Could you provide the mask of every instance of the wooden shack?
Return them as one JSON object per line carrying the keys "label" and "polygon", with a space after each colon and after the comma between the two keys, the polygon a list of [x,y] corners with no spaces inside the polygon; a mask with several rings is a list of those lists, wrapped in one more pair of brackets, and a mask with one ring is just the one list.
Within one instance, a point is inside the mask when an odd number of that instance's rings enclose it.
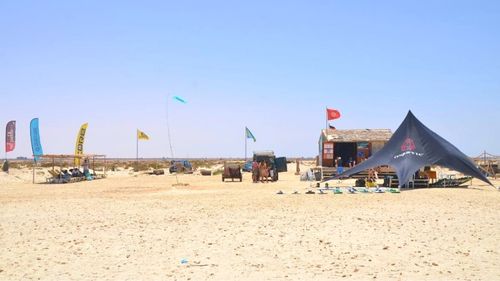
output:
{"label": "wooden shack", "polygon": [[348,167],[350,158],[357,163],[359,163],[373,154],[382,148],[392,135],[391,129],[354,129],[350,130],[322,129],[319,141],[319,165],[323,167],[335,167],[335,159],[341,156],[342,162],[342,166]]}

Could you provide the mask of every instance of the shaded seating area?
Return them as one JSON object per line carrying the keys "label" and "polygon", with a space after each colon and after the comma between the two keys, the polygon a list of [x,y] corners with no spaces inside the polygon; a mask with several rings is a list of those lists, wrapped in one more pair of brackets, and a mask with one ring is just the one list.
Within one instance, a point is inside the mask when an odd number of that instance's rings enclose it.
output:
{"label": "shaded seating area", "polygon": [[[50,164],[51,168],[47,172],[51,175],[45,179],[45,183],[50,184],[57,184],[72,183],[84,181],[102,179],[106,177],[106,160],[105,155],[84,154],[80,155],[67,155],[45,154],[40,156],[40,161],[44,167]],[[84,163],[76,167],[75,168],[75,163]],[[33,177],[35,180],[35,173],[33,173]],[[75,161],[75,159],[79,159],[81,161]]]}

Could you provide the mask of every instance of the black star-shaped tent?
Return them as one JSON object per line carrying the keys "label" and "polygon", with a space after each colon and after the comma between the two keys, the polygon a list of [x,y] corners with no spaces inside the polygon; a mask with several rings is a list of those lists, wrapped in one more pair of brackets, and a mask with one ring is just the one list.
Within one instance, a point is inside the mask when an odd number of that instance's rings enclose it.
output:
{"label": "black star-shaped tent", "polygon": [[333,178],[348,177],[352,175],[368,169],[383,165],[388,165],[396,169],[396,173],[399,179],[399,187],[408,183],[413,175],[422,167],[428,165],[436,165],[448,168],[479,179],[491,185],[491,183],[486,177],[467,156],[446,140],[438,135],[423,124],[409,111],[406,117],[402,123],[382,149],[363,162],[339,175]]}

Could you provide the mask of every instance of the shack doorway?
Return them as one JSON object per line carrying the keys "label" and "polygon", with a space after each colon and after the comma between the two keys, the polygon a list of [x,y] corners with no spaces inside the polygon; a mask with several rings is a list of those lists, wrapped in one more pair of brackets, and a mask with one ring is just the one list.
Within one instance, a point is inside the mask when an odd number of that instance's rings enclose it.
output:
{"label": "shack doorway", "polygon": [[357,151],[357,143],[355,142],[343,142],[339,143],[335,143],[334,154],[335,159],[336,159],[341,156],[342,162],[342,166],[347,167],[349,166],[349,159],[354,160],[356,159]]}

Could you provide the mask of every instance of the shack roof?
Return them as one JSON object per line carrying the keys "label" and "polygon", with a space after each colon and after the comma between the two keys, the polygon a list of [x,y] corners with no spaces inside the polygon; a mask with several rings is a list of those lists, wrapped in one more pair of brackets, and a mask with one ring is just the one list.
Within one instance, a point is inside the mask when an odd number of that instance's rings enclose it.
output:
{"label": "shack roof", "polygon": [[392,131],[389,129],[353,129],[349,130],[327,129],[323,129],[321,134],[321,138],[323,141],[344,142],[362,142],[388,141],[392,135]]}

